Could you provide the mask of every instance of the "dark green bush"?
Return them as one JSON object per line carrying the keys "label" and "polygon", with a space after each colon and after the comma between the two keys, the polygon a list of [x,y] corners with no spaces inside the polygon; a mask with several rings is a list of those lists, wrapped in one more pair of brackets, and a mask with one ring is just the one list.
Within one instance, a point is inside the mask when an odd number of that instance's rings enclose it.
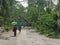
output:
{"label": "dark green bush", "polygon": [[40,33],[45,35],[48,36],[53,36],[57,33],[55,32],[59,33],[57,31],[57,14],[58,13],[54,12],[50,14],[48,13],[44,14],[40,14],[38,19],[39,21],[37,23],[36,27],[38,32],[40,32]]}

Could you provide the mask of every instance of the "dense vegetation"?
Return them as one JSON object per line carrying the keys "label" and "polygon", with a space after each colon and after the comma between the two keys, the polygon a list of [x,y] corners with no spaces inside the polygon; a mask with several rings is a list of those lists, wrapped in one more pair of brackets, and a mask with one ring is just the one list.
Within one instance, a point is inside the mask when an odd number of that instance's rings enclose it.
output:
{"label": "dense vegetation", "polygon": [[[40,32],[40,34],[44,34],[45,36],[49,36],[49,37],[59,37],[60,34],[60,30],[59,29],[60,29],[60,27],[58,27],[58,22],[57,22],[57,19],[58,19],[58,13],[60,11],[60,4],[59,3],[60,3],[60,0],[59,1],[57,5],[55,5],[52,0],[28,0],[28,4],[29,6],[26,8],[22,6],[22,4],[19,4],[20,2],[17,1],[16,0],[0,0],[0,26],[2,25],[3,26],[6,28],[7,26],[8,28],[11,27],[11,23],[14,19],[16,19],[16,21],[22,20],[22,22],[23,24],[27,24],[28,23],[29,24],[33,27],[36,28],[37,32]],[[26,20],[27,23],[25,23]],[[23,20],[25,20],[24,22]],[[28,10],[28,13],[27,10]],[[22,20],[22,19],[24,19]]]}
{"label": "dense vegetation", "polygon": [[25,16],[27,14],[24,12],[25,8],[21,5],[23,4],[19,4],[21,3],[15,0],[0,0],[0,26],[4,27],[5,29],[8,28],[10,29],[11,25],[12,27],[11,22],[14,20],[19,21],[21,17]]}
{"label": "dense vegetation", "polygon": [[[58,37],[60,34],[60,33],[57,20],[58,18],[58,4],[56,5],[51,1],[53,0],[47,0],[49,1],[45,0],[28,0],[29,5],[28,9],[29,13],[28,11],[29,15],[28,18],[30,21],[33,27],[37,29],[38,32],[40,32],[40,34],[43,34],[50,37]],[[59,0],[59,1],[60,1],[60,0]]]}

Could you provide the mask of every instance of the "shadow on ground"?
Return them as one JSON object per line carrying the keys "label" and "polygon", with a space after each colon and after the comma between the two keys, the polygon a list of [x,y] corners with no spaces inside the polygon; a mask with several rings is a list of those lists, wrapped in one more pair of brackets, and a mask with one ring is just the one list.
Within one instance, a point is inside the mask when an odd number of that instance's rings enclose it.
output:
{"label": "shadow on ground", "polygon": [[9,40],[9,37],[1,36],[0,34],[0,39],[5,40]]}

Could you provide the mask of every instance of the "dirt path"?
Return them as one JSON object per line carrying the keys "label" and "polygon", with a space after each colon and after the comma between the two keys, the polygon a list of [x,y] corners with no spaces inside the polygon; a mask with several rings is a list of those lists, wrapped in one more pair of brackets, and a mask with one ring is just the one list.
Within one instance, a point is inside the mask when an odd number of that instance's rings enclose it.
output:
{"label": "dirt path", "polygon": [[[17,37],[12,37],[13,36],[12,34],[13,34],[12,32],[9,32],[7,34],[6,33],[0,37],[0,45],[60,45],[60,39],[51,39],[44,36],[40,35],[34,31],[34,29],[30,29],[29,31],[28,29],[22,29],[22,32],[19,34],[18,32]],[[5,35],[7,35],[5,36]]]}

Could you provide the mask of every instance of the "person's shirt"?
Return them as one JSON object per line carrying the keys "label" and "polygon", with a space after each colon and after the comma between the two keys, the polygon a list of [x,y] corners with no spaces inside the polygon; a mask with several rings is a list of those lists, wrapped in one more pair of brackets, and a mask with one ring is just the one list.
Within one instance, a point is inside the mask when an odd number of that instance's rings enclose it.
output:
{"label": "person's shirt", "polygon": [[18,23],[18,27],[21,27],[22,25],[22,23]]}

